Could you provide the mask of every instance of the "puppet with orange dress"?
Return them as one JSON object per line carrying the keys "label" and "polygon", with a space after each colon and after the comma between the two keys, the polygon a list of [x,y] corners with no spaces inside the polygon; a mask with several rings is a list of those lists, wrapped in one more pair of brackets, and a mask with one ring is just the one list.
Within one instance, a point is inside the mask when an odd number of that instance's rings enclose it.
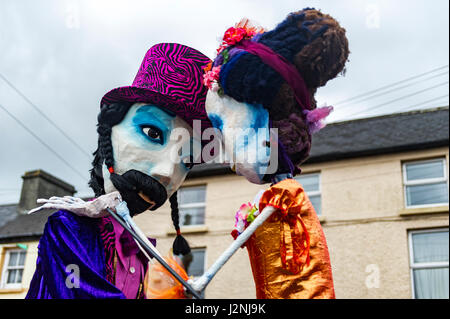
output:
{"label": "puppet with orange dress", "polygon": [[268,205],[275,208],[274,212],[253,234],[246,243],[256,287],[256,298],[303,298],[335,298],[331,264],[325,236],[313,206],[303,188],[293,177],[301,172],[300,166],[309,156],[313,134],[325,126],[323,121],[331,111],[333,107],[317,107],[315,97],[316,90],[344,71],[349,52],[345,31],[334,18],[315,9],[307,8],[291,14],[273,30],[269,31],[253,26],[246,18],[226,31],[215,59],[205,70],[204,83],[209,88],[205,106],[210,120],[222,136],[223,148],[235,172],[255,184],[270,183],[270,187],[256,198],[254,202],[242,206],[236,215],[236,223],[232,235],[237,238]]}

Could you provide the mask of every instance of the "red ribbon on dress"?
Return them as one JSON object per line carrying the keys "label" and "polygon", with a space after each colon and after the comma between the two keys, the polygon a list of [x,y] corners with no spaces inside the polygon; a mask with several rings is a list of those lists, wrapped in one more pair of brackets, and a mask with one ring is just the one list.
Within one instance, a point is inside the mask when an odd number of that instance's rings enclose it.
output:
{"label": "red ribbon on dress", "polygon": [[308,232],[304,223],[299,214],[290,214],[288,210],[279,210],[281,216],[280,231],[280,253],[283,267],[294,274],[299,273],[303,268],[305,264],[309,266],[310,258],[309,254],[310,246],[310,240]]}
{"label": "red ribbon on dress", "polygon": [[280,255],[283,267],[294,274],[298,273],[303,269],[304,265],[309,265],[310,261],[310,237],[307,229],[301,217],[301,211],[305,195],[304,191],[300,184],[291,178],[274,185],[264,193],[260,201],[259,208],[261,212],[267,206],[277,207],[277,211],[270,217],[280,221]]}

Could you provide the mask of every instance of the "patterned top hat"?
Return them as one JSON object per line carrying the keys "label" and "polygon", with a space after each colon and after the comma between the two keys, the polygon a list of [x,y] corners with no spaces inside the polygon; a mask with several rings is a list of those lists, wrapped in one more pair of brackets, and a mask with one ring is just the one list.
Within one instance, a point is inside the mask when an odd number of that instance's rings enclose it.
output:
{"label": "patterned top hat", "polygon": [[101,101],[101,105],[107,105],[118,102],[145,103],[151,103],[167,109],[184,119],[189,125],[193,126],[193,120],[200,120],[202,124],[202,130],[212,126],[205,111],[205,103],[207,88],[202,84],[203,70],[211,61],[210,59],[195,49],[176,43],[161,43],[153,46],[147,52],[131,86],[126,86],[113,89],[104,95]]}

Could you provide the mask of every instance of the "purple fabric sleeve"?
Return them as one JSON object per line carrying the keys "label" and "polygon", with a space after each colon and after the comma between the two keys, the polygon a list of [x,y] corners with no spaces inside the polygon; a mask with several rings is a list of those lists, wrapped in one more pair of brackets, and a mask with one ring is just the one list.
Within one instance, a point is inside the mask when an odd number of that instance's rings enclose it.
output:
{"label": "purple fabric sleeve", "polygon": [[[97,225],[97,220],[85,217],[80,217],[66,211],[59,211],[49,217],[38,246],[38,255],[36,269],[26,299],[72,299],[113,298],[125,299],[124,294],[106,279],[104,253],[102,243]],[[69,275],[73,276],[74,272],[66,271],[68,265],[75,265],[79,270],[79,288],[70,288],[65,284]]]}

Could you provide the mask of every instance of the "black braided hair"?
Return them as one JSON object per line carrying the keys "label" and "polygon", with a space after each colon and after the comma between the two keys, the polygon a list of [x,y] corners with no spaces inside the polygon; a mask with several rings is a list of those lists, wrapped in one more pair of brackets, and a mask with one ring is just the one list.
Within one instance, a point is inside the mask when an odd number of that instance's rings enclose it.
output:
{"label": "black braided hair", "polygon": [[101,109],[101,111],[98,116],[98,126],[97,131],[99,135],[99,148],[102,154],[101,155],[105,161],[108,168],[113,166],[114,164],[113,150],[112,146],[111,137],[112,127],[118,124],[122,121],[129,109],[130,105],[129,103],[116,103],[106,106],[105,104]]}
{"label": "black braided hair", "polygon": [[104,185],[104,181],[102,171],[102,161],[103,161],[100,155],[99,149],[98,149],[92,154],[94,155],[94,159],[92,163],[93,167],[90,171],[90,179],[88,183],[89,187],[93,190],[96,197],[100,196],[104,194],[105,194]]}
{"label": "black braided hair", "polygon": [[181,255],[186,255],[190,253],[191,251],[190,247],[188,243],[185,238],[181,235],[180,231],[179,220],[179,212],[178,205],[177,192],[175,192],[169,199],[171,207],[171,216],[173,224],[177,233],[177,235],[174,241],[173,246],[173,253],[176,255],[183,254]]}
{"label": "black braided hair", "polygon": [[105,194],[104,185],[104,181],[102,171],[102,165],[104,161],[108,168],[114,166],[114,159],[111,138],[111,133],[112,127],[122,121],[128,111],[131,104],[129,103],[115,103],[108,105],[103,105],[97,119],[98,119],[97,131],[98,133],[98,149],[93,153],[94,159],[92,163],[93,167],[90,171],[91,178],[88,185],[93,189],[96,197]]}

